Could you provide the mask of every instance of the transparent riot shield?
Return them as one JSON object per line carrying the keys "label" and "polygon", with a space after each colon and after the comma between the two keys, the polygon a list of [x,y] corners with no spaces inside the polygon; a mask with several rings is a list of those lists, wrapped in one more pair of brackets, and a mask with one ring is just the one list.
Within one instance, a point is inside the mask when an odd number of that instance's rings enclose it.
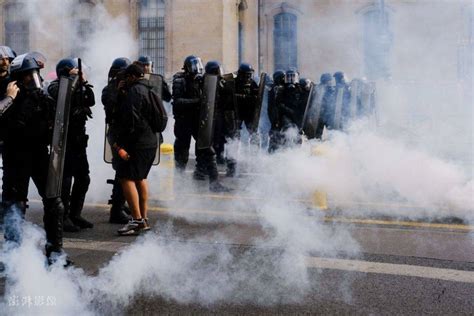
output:
{"label": "transparent riot shield", "polygon": [[61,196],[62,182],[68,130],[72,92],[77,81],[77,77],[72,78],[61,76],[59,80],[59,88],[57,100],[53,134],[48,172],[46,188],[46,198],[53,198]]}
{"label": "transparent riot shield", "polygon": [[[104,162],[111,164],[113,158],[115,154],[114,153],[111,145],[108,139],[109,125],[105,124],[104,145],[104,152],[103,156]],[[160,154],[160,148],[161,144],[163,141],[159,132],[157,135],[158,143],[157,154],[156,152],[155,158],[153,162],[153,165],[158,165],[160,162],[161,157]]]}
{"label": "transparent riot shield", "polygon": [[258,93],[258,97],[252,122],[252,124],[249,128],[249,133],[253,134],[257,132],[260,119],[261,111],[264,97],[266,78],[266,73],[262,72],[260,76],[260,79]]}
{"label": "transparent riot shield", "polygon": [[196,144],[198,149],[203,149],[210,148],[212,144],[213,135],[214,115],[215,103],[217,88],[218,77],[214,75],[210,75],[206,74],[204,77],[203,95],[203,99],[201,103],[199,124],[198,137]]}
{"label": "transparent riot shield", "polygon": [[322,127],[319,126],[321,119],[323,100],[324,95],[326,90],[326,85],[320,84],[316,86],[312,86],[308,99],[308,102],[303,119],[302,125],[302,129],[304,133],[308,139],[318,138],[318,132]]}

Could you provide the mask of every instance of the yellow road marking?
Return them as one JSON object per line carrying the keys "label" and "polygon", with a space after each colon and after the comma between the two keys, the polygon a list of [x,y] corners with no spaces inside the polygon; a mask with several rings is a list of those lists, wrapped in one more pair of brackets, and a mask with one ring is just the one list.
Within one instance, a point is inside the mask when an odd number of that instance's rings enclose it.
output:
{"label": "yellow road marking", "polygon": [[[264,200],[268,198],[261,196],[251,196],[232,194],[217,194],[195,193],[183,193],[176,196],[178,197],[180,196],[184,197],[189,196],[187,197],[207,198],[221,200]],[[386,207],[384,208],[393,207],[400,208],[421,209],[424,207],[420,206],[405,204],[389,203],[375,202],[367,202],[345,201],[337,201],[337,205],[348,205],[352,206],[354,205],[363,206],[367,206]],[[292,201],[307,203],[312,203],[312,199],[289,199]],[[328,199],[328,203],[331,204],[331,199]],[[442,208],[440,209],[449,210],[446,208]]]}
{"label": "yellow road marking", "polygon": [[[420,228],[437,228],[466,231],[474,231],[474,226],[471,225],[459,224],[431,223],[427,222],[405,221],[389,220],[367,219],[325,216],[322,221],[328,222],[351,223],[356,224],[373,225],[396,226]],[[258,214],[240,211],[238,212],[229,212],[217,210],[187,209],[182,208],[178,209],[167,207],[160,207],[154,206],[149,208],[148,210],[171,214],[199,214],[217,216],[242,217],[251,218],[259,218]],[[95,203],[87,203],[86,206],[93,207],[106,208],[111,207],[107,204]],[[37,203],[42,203],[38,200],[30,200],[30,202]],[[324,213],[326,211],[320,211]]]}
{"label": "yellow road marking", "polygon": [[[322,221],[329,222],[348,223],[368,225],[400,226],[419,228],[437,228],[466,231],[474,231],[474,226],[461,224],[431,223],[426,222],[406,221],[389,220],[367,219],[341,217],[325,216]],[[229,212],[217,210],[187,209],[182,208],[178,209],[166,207],[158,207],[149,207],[149,210],[163,213],[174,214],[196,214],[218,216],[240,217],[253,218],[259,218],[258,214],[246,212]],[[106,204],[86,204],[90,206],[105,208],[110,206]]]}

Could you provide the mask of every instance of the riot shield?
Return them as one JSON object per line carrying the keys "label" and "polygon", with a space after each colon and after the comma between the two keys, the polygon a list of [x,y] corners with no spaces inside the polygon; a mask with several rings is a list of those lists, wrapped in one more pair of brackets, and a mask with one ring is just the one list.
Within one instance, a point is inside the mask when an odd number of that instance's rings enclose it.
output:
{"label": "riot shield", "polygon": [[145,79],[149,80],[150,83],[153,88],[154,92],[157,93],[158,96],[162,97],[162,90],[163,82],[163,78],[161,75],[157,74],[145,74]]}
{"label": "riot shield", "polygon": [[201,103],[198,136],[196,143],[198,149],[203,149],[210,148],[212,144],[213,132],[214,115],[215,103],[217,88],[217,81],[218,77],[214,75],[210,75],[206,74],[204,77],[203,98]]}
{"label": "riot shield", "polygon": [[309,140],[318,137],[317,133],[318,133],[319,122],[321,117],[322,109],[323,99],[326,89],[326,85],[321,84],[311,87],[310,93],[308,97],[308,101],[302,123],[302,130]]}
{"label": "riot shield", "polygon": [[107,137],[109,129],[109,126],[106,122],[105,126],[104,143],[104,152],[103,156],[104,162],[109,163],[109,164],[112,163],[113,156],[111,144],[110,144],[108,139]]}
{"label": "riot shield", "polygon": [[349,116],[352,120],[353,119],[361,115],[359,106],[359,102],[361,94],[361,90],[363,85],[363,82],[359,79],[353,79],[350,84],[350,93],[349,112]]}
{"label": "riot shield", "polygon": [[[145,75],[145,79],[149,80],[150,83],[154,92],[161,98],[162,98],[163,81],[163,77],[161,75],[151,73],[153,74],[147,74]],[[161,133],[157,133],[158,145],[157,150],[153,164],[154,165],[158,165],[160,161],[161,150],[160,149],[162,141],[162,135]]]}
{"label": "riot shield", "polygon": [[375,112],[375,83],[371,82],[364,82],[360,90],[361,90],[360,96],[361,102],[361,112],[366,115],[367,115],[371,114]]}
{"label": "riot shield", "polygon": [[345,86],[340,86],[336,88],[336,90],[335,94],[336,94],[334,110],[333,116],[332,127],[333,129],[340,130],[342,127],[342,111],[344,99]]}
{"label": "riot shield", "polygon": [[79,77],[71,78],[61,76],[59,82],[59,87],[53,133],[46,188],[46,198],[53,198],[61,196],[64,162],[66,150],[67,137],[72,93],[75,85]]}
{"label": "riot shield", "polygon": [[[109,130],[109,126],[106,122],[105,126],[104,143],[104,149],[103,158],[104,162],[111,164],[113,159],[114,155],[112,148],[112,147],[107,136]],[[161,159],[159,151],[160,151],[160,147],[162,142],[161,133],[157,133],[158,146],[154,161],[153,160],[153,165],[157,165],[160,163],[160,159]]]}
{"label": "riot shield", "polygon": [[257,132],[261,113],[261,111],[263,100],[265,89],[266,77],[266,73],[262,71],[260,78],[257,101],[251,126],[249,128],[249,132],[252,134]]}

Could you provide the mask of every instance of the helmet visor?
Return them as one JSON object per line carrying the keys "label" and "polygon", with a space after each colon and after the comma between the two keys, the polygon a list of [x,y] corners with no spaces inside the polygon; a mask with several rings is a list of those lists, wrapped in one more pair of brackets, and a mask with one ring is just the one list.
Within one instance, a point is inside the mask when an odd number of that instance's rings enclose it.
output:
{"label": "helmet visor", "polygon": [[299,77],[298,73],[294,72],[287,72],[285,75],[285,83],[288,84],[294,84],[299,83]]}
{"label": "helmet visor", "polygon": [[204,69],[204,67],[200,58],[194,58],[190,60],[187,65],[187,71],[192,74],[202,74]]}

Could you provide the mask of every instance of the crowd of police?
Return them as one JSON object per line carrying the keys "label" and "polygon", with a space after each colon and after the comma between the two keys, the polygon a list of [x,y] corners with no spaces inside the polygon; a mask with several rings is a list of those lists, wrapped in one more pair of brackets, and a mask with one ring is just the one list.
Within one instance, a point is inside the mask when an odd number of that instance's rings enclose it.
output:
{"label": "crowd of police", "polygon": [[[232,190],[219,182],[217,164],[226,164],[226,176],[235,177],[237,168],[237,158],[225,146],[241,140],[243,128],[248,132],[250,145],[259,145],[261,131],[259,124],[262,116],[267,116],[270,122],[268,132],[268,152],[272,153],[281,148],[302,144],[302,137],[320,139],[324,129],[342,129],[349,117],[366,113],[373,108],[373,87],[363,80],[354,80],[348,85],[342,72],[321,74],[319,85],[300,77],[297,69],[277,70],[271,77],[263,73],[257,79],[252,65],[243,62],[235,73],[225,73],[218,61],[210,61],[204,66],[199,56],[189,56],[184,60],[183,70],[173,75],[171,92],[164,78],[153,73],[153,65],[149,57],[142,56],[135,63],[124,57],[116,58],[110,67],[107,85],[103,88],[101,99],[105,110],[108,145],[112,154],[112,165],[116,173],[112,190],[110,223],[126,224],[117,232],[122,235],[136,234],[149,229],[147,214],[148,187],[146,179],[162,139],[150,120],[156,108],[153,95],[157,95],[160,101],[171,102],[174,119],[174,155],[176,171],[182,175],[188,162],[191,142],[195,140],[196,163],[193,178],[197,180],[209,180],[209,190],[215,192],[228,192]],[[64,58],[56,65],[56,78],[45,87],[39,70],[44,67],[45,57],[35,52],[17,56],[8,46],[0,46],[0,110],[3,170],[2,205],[6,245],[17,245],[21,239],[22,222],[27,207],[29,179],[32,178],[44,205],[44,225],[46,232],[46,255],[50,263],[63,253],[62,246],[63,231],[74,232],[94,225],[81,216],[85,198],[90,183],[89,166],[86,149],[89,137],[86,132],[86,121],[92,117],[91,107],[96,103],[94,93],[81,68],[80,59]],[[58,116],[62,110],[68,118],[67,130],[62,141],[54,143],[54,135],[58,128]],[[51,177],[61,177],[60,189],[48,194]],[[58,164],[55,149],[59,145],[59,159],[62,163]],[[63,131],[66,125],[61,121],[58,130]],[[58,107],[67,102],[67,110]],[[53,169],[59,166],[62,172]]]}

